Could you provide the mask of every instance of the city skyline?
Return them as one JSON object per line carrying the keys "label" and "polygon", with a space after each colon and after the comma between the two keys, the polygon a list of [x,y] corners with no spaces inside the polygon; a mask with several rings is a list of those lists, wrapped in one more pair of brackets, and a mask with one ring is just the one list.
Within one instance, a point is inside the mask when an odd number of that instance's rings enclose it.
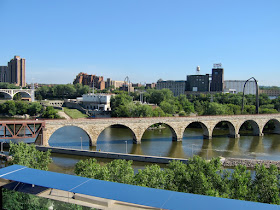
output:
{"label": "city skyline", "polygon": [[201,74],[211,73],[213,63],[223,63],[225,80],[245,80],[253,76],[259,81],[259,85],[280,86],[278,79],[280,75],[279,50],[280,46],[278,21],[280,17],[278,10],[280,2],[275,0],[267,2],[259,1],[243,1],[239,0],[232,2],[219,0],[209,1],[204,0],[194,1],[116,1],[99,2],[95,1],[50,1],[38,3],[34,1],[23,2],[18,0],[10,2],[6,1],[0,1],[2,27],[6,33],[0,33],[1,41],[0,66],[6,65],[11,58],[18,55],[26,59],[26,82],[30,82],[62,84],[72,83],[78,73],[83,72],[117,80],[123,80],[127,75],[133,83],[155,82],[159,79],[168,80],[185,80],[187,75],[192,75],[196,73],[196,66],[201,66]]}

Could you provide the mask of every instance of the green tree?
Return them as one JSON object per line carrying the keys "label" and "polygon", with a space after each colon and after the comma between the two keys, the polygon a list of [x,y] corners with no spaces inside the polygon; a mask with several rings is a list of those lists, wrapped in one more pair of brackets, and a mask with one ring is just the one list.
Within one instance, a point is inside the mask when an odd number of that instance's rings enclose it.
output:
{"label": "green tree", "polygon": [[50,106],[49,106],[43,111],[42,116],[44,118],[49,118],[53,119],[55,118],[59,118],[59,115],[58,115],[56,110],[52,107]]}
{"label": "green tree", "polygon": [[107,167],[102,167],[98,162],[97,164],[97,160],[93,158],[90,159],[82,160],[77,163],[74,170],[75,174],[79,176],[90,178],[102,180],[107,180],[109,179]]}
{"label": "green tree", "polygon": [[153,116],[156,117],[162,117],[166,116],[164,111],[159,107],[157,107],[153,109]]}
{"label": "green tree", "polygon": [[176,112],[176,106],[166,101],[162,101],[160,104],[160,107],[165,113],[170,114],[175,114]]}
{"label": "green tree", "polygon": [[251,187],[252,189],[252,177],[250,171],[247,170],[246,166],[241,165],[237,165],[239,166],[236,166],[231,176],[231,179],[229,180],[230,194],[230,198],[234,199],[245,200],[251,200],[252,192]]}
{"label": "green tree", "polygon": [[8,114],[12,116],[16,115],[17,111],[16,104],[15,106],[15,101],[6,101],[4,104],[4,113]]}
{"label": "green tree", "polygon": [[141,186],[147,187],[160,189],[164,189],[166,184],[166,173],[162,170],[161,169],[159,165],[152,165],[150,166],[146,166],[144,170],[139,169],[137,174],[135,176],[135,184]]}
{"label": "green tree", "polygon": [[219,104],[215,102],[210,102],[205,113],[203,114],[208,115],[223,115],[228,114],[227,110],[227,106],[222,104]]}
{"label": "green tree", "polygon": [[26,144],[27,143],[20,142],[17,144],[10,142],[10,147],[9,154],[14,158],[8,163],[12,165],[17,164],[27,166],[27,167],[37,169],[44,170],[48,170],[48,166],[50,162],[51,164],[52,159],[50,157],[51,154],[49,149],[47,152],[42,152],[36,149],[36,148],[34,144],[30,145]]}
{"label": "green tree", "polygon": [[174,161],[176,160],[172,161],[168,164],[168,168],[164,170],[164,171],[166,175],[166,182],[165,189],[170,190],[182,192],[186,192],[187,188],[186,175],[187,165],[183,163],[180,161]]}
{"label": "green tree", "polygon": [[191,159],[190,159],[187,165],[186,184],[187,188],[186,192],[194,193],[197,194],[215,196],[228,197],[229,189],[227,183],[228,173],[223,174],[221,168],[221,164],[219,158],[213,158],[209,163],[205,160],[198,156],[195,156]]}
{"label": "green tree", "polygon": [[35,102],[34,102],[30,104],[29,107],[28,112],[31,116],[35,116],[41,113],[43,109],[42,105],[39,104],[41,103]]}
{"label": "green tree", "polygon": [[132,161],[129,161],[117,159],[112,161],[104,166],[100,166],[95,159],[90,159],[86,160],[82,160],[77,163],[74,170],[77,175],[86,177],[115,182],[130,184],[133,184],[134,180],[134,171],[131,165],[132,165]]}
{"label": "green tree", "polygon": [[17,101],[21,101],[22,97],[20,93],[18,93],[14,95],[13,100]]}
{"label": "green tree", "polygon": [[106,165],[107,169],[108,169],[109,177],[108,181],[116,182],[120,183],[131,184],[134,182],[134,171],[132,167],[132,161],[129,161],[118,159],[112,161]]}
{"label": "green tree", "polygon": [[21,115],[26,114],[28,113],[28,109],[29,107],[28,103],[19,101],[15,103],[16,109],[16,111],[17,109],[16,114]]}
{"label": "green tree", "polygon": [[0,82],[0,89],[20,89],[20,87],[13,84],[8,83],[4,82]]}
{"label": "green tree", "polygon": [[[110,103],[112,111],[112,116],[115,117],[129,117],[130,115],[130,111],[126,109],[128,108],[126,106],[130,103],[132,102],[132,97],[126,94],[120,94],[113,97],[112,96]],[[132,106],[131,104],[130,106]]]}
{"label": "green tree", "polygon": [[241,113],[241,106],[233,104],[226,104],[228,112],[227,110],[227,114],[234,115],[242,114]]}
{"label": "green tree", "polygon": [[179,103],[183,106],[182,107],[186,114],[194,113],[195,111],[193,103],[192,103],[187,99],[186,95],[180,95],[178,98]]}
{"label": "green tree", "polygon": [[252,201],[253,200],[264,203],[276,204],[280,205],[279,190],[279,171],[275,165],[271,165],[268,169],[263,165],[256,165],[255,169],[256,175],[255,173],[255,178],[253,182],[253,187],[252,192],[253,190],[253,197]]}

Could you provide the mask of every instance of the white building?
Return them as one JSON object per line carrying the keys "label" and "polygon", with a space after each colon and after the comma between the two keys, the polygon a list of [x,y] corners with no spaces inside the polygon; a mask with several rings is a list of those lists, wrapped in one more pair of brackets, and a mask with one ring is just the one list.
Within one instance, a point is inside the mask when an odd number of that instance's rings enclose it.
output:
{"label": "white building", "polygon": [[109,111],[111,110],[110,106],[110,102],[111,96],[110,94],[97,94],[89,93],[91,94],[86,94],[82,95],[82,103],[85,108],[95,110],[105,111]]}
{"label": "white building", "polygon": [[[225,80],[224,83],[224,92],[231,93],[239,93],[239,92],[243,93],[243,88],[246,81],[244,80]],[[245,88],[245,94],[256,94],[256,88],[255,81],[248,81]]]}

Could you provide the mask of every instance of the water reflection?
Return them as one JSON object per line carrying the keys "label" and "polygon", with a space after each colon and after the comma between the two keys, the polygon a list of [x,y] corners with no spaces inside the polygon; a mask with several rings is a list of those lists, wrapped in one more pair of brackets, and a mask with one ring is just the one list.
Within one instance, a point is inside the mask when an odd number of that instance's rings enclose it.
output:
{"label": "water reflection", "polygon": [[172,141],[172,133],[168,128],[151,130],[147,130],[144,134],[142,138],[141,144],[134,144],[132,132],[127,128],[108,128],[103,131],[98,138],[96,147],[89,147],[89,139],[86,133],[82,129],[75,127],[64,127],[54,133],[49,142],[50,146],[67,147],[80,149],[80,148],[97,151],[98,150],[110,152],[126,153],[126,145],[128,153],[132,154],[147,155],[172,157],[181,158],[188,158],[197,155],[208,159],[220,156],[227,157],[250,158],[263,159],[280,160],[280,144],[279,135],[275,134],[267,134],[263,137],[255,136],[242,136],[238,139],[228,137],[228,130],[219,129],[215,129],[215,134],[211,140],[207,139],[203,139],[203,135],[202,128],[186,128],[182,142],[176,142]]}

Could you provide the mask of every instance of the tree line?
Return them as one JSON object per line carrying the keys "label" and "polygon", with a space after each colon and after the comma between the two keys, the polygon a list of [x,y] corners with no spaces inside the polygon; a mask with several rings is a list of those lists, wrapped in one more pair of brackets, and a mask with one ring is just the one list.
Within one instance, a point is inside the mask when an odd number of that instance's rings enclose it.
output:
{"label": "tree line", "polygon": [[[154,106],[145,104],[138,102],[134,102],[140,100],[140,93],[138,92],[127,94],[129,93],[123,92],[111,98],[112,117],[147,117],[170,116],[178,115],[181,116],[185,116],[194,113],[198,115],[230,115],[241,114],[242,104],[242,94],[232,94],[226,93],[191,95],[182,95],[174,97],[171,91],[167,89],[158,90],[154,89],[148,89],[143,95],[144,101],[150,104],[154,104]],[[280,97],[272,100],[265,94],[259,95],[260,113],[277,113],[280,109]],[[255,95],[245,95],[244,102],[244,109],[243,114],[255,114],[256,104]]]}
{"label": "tree line", "polygon": [[[254,171],[247,170],[245,166],[240,165],[231,170],[222,169],[221,163],[219,158],[214,158],[209,161],[204,160],[198,156],[194,156],[185,164],[179,161],[172,161],[163,169],[157,164],[151,165],[139,170],[136,174],[132,167],[132,161],[120,160],[114,160],[104,165],[99,164],[94,158],[79,161],[76,165],[74,171],[76,175],[90,178],[140,186],[189,193],[242,200],[267,203],[280,205],[279,188],[280,171],[275,165],[271,165],[270,168],[265,168],[264,165],[256,165]],[[23,165],[32,168],[44,170],[48,170],[48,166],[51,161],[50,152],[42,152],[37,150],[34,145],[29,145],[21,142],[17,144],[10,143],[10,150],[9,154],[13,156],[12,162],[8,162],[9,165],[16,164]],[[3,199],[6,209],[24,209],[19,207],[25,205],[25,209],[46,209],[50,201],[31,195],[5,190]],[[58,203],[68,209],[81,209],[83,208],[70,204],[64,204]],[[38,208],[38,203],[42,205]]]}
{"label": "tree line", "polygon": [[22,115],[27,114],[31,116],[35,116],[45,118],[59,118],[59,116],[54,108],[49,106],[47,107],[43,107],[40,103],[36,102],[13,101],[12,101],[11,99],[11,101],[7,101],[1,104],[0,105],[0,112],[2,115],[12,117],[16,115]]}
{"label": "tree line", "polygon": [[35,93],[36,100],[51,99],[73,99],[81,96],[84,94],[89,93],[90,89],[89,86],[76,83],[78,84],[73,85],[73,84],[64,84],[49,86],[43,86],[37,89]]}

